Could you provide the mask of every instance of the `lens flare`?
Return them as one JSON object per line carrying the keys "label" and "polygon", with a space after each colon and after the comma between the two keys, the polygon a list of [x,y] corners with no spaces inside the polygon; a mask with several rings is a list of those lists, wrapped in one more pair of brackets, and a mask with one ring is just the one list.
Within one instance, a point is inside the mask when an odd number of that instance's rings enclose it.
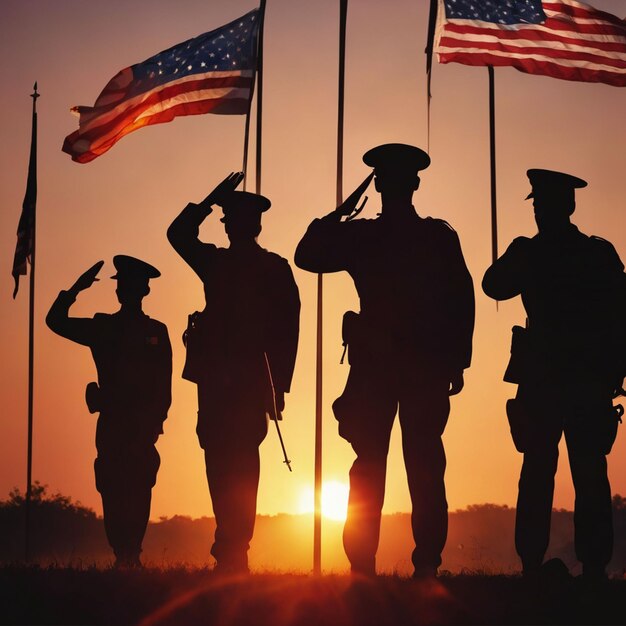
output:
{"label": "lens flare", "polygon": [[[322,516],[331,520],[342,521],[346,520],[349,488],[346,483],[330,480],[332,481],[324,481],[322,485]],[[314,509],[314,491],[312,487],[306,486],[301,492],[299,509],[300,513],[313,513]]]}

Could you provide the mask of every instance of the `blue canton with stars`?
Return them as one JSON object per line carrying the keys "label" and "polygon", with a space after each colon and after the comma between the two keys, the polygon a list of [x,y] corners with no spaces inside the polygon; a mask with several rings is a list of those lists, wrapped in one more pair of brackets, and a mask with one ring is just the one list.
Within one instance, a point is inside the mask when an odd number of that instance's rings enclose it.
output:
{"label": "blue canton with stars", "polygon": [[259,10],[255,9],[242,17],[214,30],[195,37],[163,51],[141,63],[131,66],[134,79],[129,96],[138,95],[159,86],[186,76],[214,71],[243,70],[254,70],[256,66],[257,40],[259,16]]}
{"label": "blue canton with stars", "polygon": [[499,24],[512,25],[522,23],[528,23],[535,24],[544,22],[546,19],[541,0],[444,0],[446,19],[464,19],[484,21]]}

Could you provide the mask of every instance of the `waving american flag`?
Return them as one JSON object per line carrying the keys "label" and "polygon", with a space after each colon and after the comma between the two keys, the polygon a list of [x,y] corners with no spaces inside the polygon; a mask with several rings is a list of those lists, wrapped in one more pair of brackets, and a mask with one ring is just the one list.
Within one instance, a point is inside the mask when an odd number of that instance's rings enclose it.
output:
{"label": "waving american flag", "polygon": [[444,63],[455,62],[471,65],[513,66],[520,71],[563,79],[590,82],[600,82],[616,86],[626,86],[626,21],[615,16],[574,0],[439,0],[436,46],[439,62]]}
{"label": "waving american flag", "polygon": [[222,27],[176,45],[142,62],[123,69],[111,79],[97,99],[93,107],[79,106],[72,109],[79,117],[79,129],[66,137],[62,149],[78,162],[86,163],[103,154],[125,135],[144,126],[172,121],[177,116],[207,113],[228,114],[245,114],[249,107],[257,61],[257,45],[260,11],[256,9]]}

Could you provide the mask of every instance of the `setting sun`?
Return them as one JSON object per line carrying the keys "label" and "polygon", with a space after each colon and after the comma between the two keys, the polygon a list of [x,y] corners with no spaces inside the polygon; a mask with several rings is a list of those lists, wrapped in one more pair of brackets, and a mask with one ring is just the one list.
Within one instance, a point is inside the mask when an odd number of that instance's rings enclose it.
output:
{"label": "setting sun", "polygon": [[[347,511],[349,488],[347,484],[337,481],[332,480],[330,481],[324,481],[322,487],[322,514],[325,518],[338,521],[343,521],[346,519]],[[301,491],[300,504],[300,513],[313,513],[314,507],[314,492],[312,487],[306,487]]]}

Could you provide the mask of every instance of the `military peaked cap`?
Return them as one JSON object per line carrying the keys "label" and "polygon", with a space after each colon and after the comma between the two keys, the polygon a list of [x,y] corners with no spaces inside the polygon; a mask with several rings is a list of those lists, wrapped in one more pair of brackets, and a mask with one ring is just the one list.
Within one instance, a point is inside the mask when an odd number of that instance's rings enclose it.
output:
{"label": "military peaked cap", "polygon": [[271,207],[271,203],[269,199],[261,195],[249,192],[239,191],[233,191],[225,194],[219,203],[222,208],[224,215],[221,221],[224,222],[230,219],[253,217],[260,219],[261,213],[265,212]]}
{"label": "military peaked cap", "polygon": [[399,169],[406,170],[418,171],[426,169],[430,164],[431,160],[428,154],[419,148],[410,145],[397,143],[390,143],[381,145],[371,149],[363,155],[363,161],[374,169],[395,170]]}
{"label": "military peaked cap", "polygon": [[533,198],[535,190],[541,189],[558,193],[569,193],[573,194],[575,189],[579,188],[583,188],[587,186],[587,182],[579,178],[569,174],[545,169],[530,169],[526,172],[533,190],[525,199]]}
{"label": "military peaked cap", "polygon": [[123,255],[116,255],[113,259],[113,263],[117,271],[115,275],[110,278],[115,279],[124,279],[128,278],[143,279],[147,280],[158,277],[162,274],[155,267],[141,260],[131,256]]}

